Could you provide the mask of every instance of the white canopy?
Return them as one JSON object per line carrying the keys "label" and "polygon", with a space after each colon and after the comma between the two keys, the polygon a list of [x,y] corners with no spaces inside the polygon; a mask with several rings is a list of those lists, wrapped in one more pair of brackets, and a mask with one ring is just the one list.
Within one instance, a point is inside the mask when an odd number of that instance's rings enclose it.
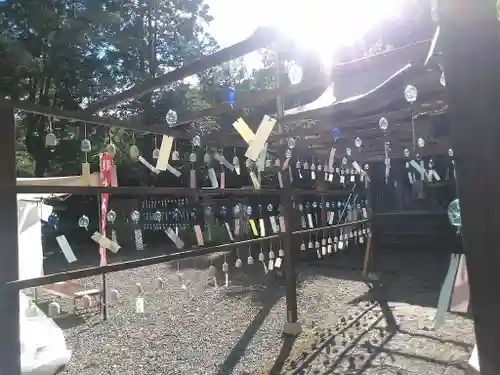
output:
{"label": "white canopy", "polygon": [[[44,199],[55,196],[61,196],[65,194],[38,194],[17,194],[18,206],[18,241],[19,263],[19,279],[26,279],[43,276],[43,253],[41,237],[41,220],[46,220],[52,212],[52,207],[41,203]],[[35,178],[17,178],[17,185],[56,186],[86,186],[83,176],[71,176],[69,177]],[[93,173],[90,177],[90,186],[99,186],[99,173]]]}

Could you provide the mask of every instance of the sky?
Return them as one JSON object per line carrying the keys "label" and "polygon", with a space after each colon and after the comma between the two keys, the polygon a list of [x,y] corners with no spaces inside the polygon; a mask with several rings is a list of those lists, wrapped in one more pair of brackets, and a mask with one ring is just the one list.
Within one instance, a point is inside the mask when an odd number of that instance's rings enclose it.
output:
{"label": "sky", "polygon": [[210,8],[214,20],[209,27],[209,31],[217,40],[222,47],[226,47],[250,36],[255,29],[260,26],[273,26],[305,47],[317,53],[321,60],[327,65],[334,63],[334,51],[344,45],[348,45],[361,38],[368,30],[386,19],[397,17],[401,10],[405,0],[258,0],[206,0]]}

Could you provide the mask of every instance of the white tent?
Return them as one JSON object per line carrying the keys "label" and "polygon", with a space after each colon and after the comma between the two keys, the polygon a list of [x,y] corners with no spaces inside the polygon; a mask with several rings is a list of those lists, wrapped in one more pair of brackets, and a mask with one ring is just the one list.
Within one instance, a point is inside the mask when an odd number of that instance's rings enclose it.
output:
{"label": "white tent", "polygon": [[[29,299],[24,293],[20,291],[20,329],[21,351],[21,366],[23,375],[51,375],[70,361],[71,351],[67,348],[62,330],[57,325],[53,320],[45,315],[40,309],[36,308],[36,314],[27,315],[26,312],[30,303]],[[18,204],[18,245],[19,267],[19,279],[26,279],[35,278],[43,275],[43,254],[41,230],[41,220],[46,218],[52,213],[52,207],[42,203],[44,199],[60,194],[18,194],[17,198]],[[17,185],[80,186],[85,186],[84,179],[80,176],[73,177],[47,178],[18,178]],[[98,186],[99,174],[91,174],[91,186]]]}
{"label": "white tent", "polygon": [[[18,206],[18,234],[19,268],[19,279],[26,279],[43,276],[43,254],[41,236],[41,219],[45,220],[52,213],[52,207],[43,204],[42,201],[47,198],[55,196],[60,196],[63,194],[17,194]],[[17,185],[76,186],[85,186],[85,179],[81,176],[73,176],[69,177],[39,178],[17,178]],[[90,177],[90,186],[99,186],[99,173],[93,173]]]}

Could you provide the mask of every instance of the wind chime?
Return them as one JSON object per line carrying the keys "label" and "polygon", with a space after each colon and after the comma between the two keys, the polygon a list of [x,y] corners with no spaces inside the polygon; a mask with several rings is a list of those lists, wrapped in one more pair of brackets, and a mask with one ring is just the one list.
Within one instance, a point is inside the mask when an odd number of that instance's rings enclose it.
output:
{"label": "wind chime", "polygon": [[[417,149],[423,149],[425,146],[425,142],[424,138],[420,137],[417,140],[415,122],[417,115],[413,110],[412,112],[412,136],[413,154],[407,149],[404,150],[404,155],[407,160],[406,162],[406,166],[408,173],[408,178],[410,183],[413,187],[416,194],[421,197],[423,196],[423,184],[426,179],[430,184],[434,181],[440,181],[441,179],[435,168],[434,162],[432,158],[428,159],[427,169],[424,160],[418,153]],[[418,93],[417,89],[411,85],[407,85],[404,91],[405,100],[413,106],[417,99]],[[419,174],[415,175],[415,170]]]}
{"label": "wind chime", "polygon": [[196,167],[197,157],[196,148],[199,148],[201,145],[201,139],[199,135],[195,135],[192,140],[191,142],[192,146],[192,150],[189,156],[189,161],[191,166],[190,173],[190,188],[195,189],[197,186]]}
{"label": "wind chime", "polygon": [[[90,141],[87,137],[87,125],[85,122],[84,127],[84,138],[81,142],[81,150],[84,154],[84,161],[81,167],[82,172],[82,176],[84,180],[85,185],[90,186],[90,173],[91,175],[90,165],[88,161],[88,153],[92,151],[92,146]],[[78,226],[83,229],[87,230],[90,223],[90,221],[87,215],[82,215],[78,220]]]}
{"label": "wind chime", "polygon": [[379,121],[379,127],[382,132],[383,132],[384,140],[384,153],[385,175],[385,183],[388,184],[390,174],[391,164],[391,160],[389,156],[391,150],[390,143],[387,139],[387,131],[389,124],[388,125],[388,121],[385,117],[381,117]]}
{"label": "wind chime", "polygon": [[50,116],[48,119],[48,131],[45,137],[45,146],[48,147],[53,147],[57,146],[58,142],[57,138],[53,131],[53,120]]}

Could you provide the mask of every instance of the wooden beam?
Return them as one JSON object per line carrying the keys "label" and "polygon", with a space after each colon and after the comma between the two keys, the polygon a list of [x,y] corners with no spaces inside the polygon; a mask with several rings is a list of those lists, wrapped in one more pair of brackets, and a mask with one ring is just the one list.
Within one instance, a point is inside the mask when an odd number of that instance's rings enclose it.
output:
{"label": "wooden beam", "polygon": [[2,134],[3,138],[2,147],[0,151],[0,178],[2,182],[0,188],[0,202],[2,208],[0,212],[0,231],[2,240],[0,270],[0,321],[1,343],[0,358],[0,374],[21,374],[20,361],[21,355],[19,321],[20,314],[19,291],[8,288],[7,282],[16,281],[19,277],[18,235],[16,185],[16,157],[15,148],[16,136],[14,118],[14,112],[12,108],[0,106],[0,114],[3,125]]}
{"label": "wooden beam", "polygon": [[467,265],[470,284],[471,300],[479,358],[481,375],[500,375],[500,357],[497,352],[500,345],[500,254],[497,247],[500,242],[500,173],[496,170],[500,157],[500,108],[498,101],[500,94],[500,75],[498,69],[500,62],[500,39],[498,35],[497,13],[494,0],[440,0],[439,7],[444,70],[448,95],[453,147],[456,157],[457,184],[462,216],[462,233],[467,259]]}
{"label": "wooden beam", "polygon": [[71,121],[75,121],[95,125],[110,127],[118,127],[127,130],[157,134],[164,134],[173,136],[177,138],[185,137],[185,133],[178,130],[169,128],[167,124],[152,126],[148,126],[141,122],[134,120],[124,120],[108,117],[103,117],[90,114],[88,112],[79,110],[64,110],[31,103],[24,101],[20,101],[16,102],[2,99],[0,99],[0,106],[8,107],[29,113],[50,117],[54,117]]}
{"label": "wooden beam", "polygon": [[274,100],[278,97],[289,96],[313,89],[318,88],[326,89],[329,84],[329,77],[319,71],[317,74],[312,77],[307,81],[297,85],[286,84],[273,89],[249,92],[249,93],[241,95],[232,106],[227,103],[222,103],[218,104],[213,107],[188,114],[185,118],[181,119],[176,125],[176,127],[187,124],[189,124],[198,119],[206,117],[215,117],[220,115],[242,110],[246,108],[252,108],[257,107],[269,101]]}
{"label": "wooden beam", "polygon": [[[430,44],[430,40],[426,40],[366,58],[358,59],[342,63],[334,67],[334,77],[327,77],[321,71],[302,84],[292,86],[286,85],[282,87],[266,91],[255,92],[244,96],[244,99],[237,103],[230,109],[226,103],[219,104],[211,108],[192,113],[185,118],[179,121],[178,125],[186,124],[203,117],[213,117],[229,110],[234,110],[255,107],[273,99],[278,96],[284,97],[315,88],[322,88],[324,91],[335,77],[344,76],[352,76],[353,79],[357,79],[357,75],[368,68],[375,69],[388,63],[405,64],[411,61],[422,60],[425,56]],[[331,115],[332,109],[334,112],[337,108],[331,107],[327,107],[313,111],[309,111],[293,115],[287,116],[280,121],[280,123],[286,123],[290,121],[297,121],[311,117],[318,118],[325,118]],[[240,136],[231,129],[222,129],[220,132],[210,135],[208,139],[219,138],[222,131],[227,136]]]}
{"label": "wooden beam", "polygon": [[90,113],[95,113],[99,111],[116,105],[124,101],[140,97],[146,93],[169,84],[183,79],[191,75],[202,72],[210,68],[245,55],[256,50],[267,46],[277,39],[279,35],[276,30],[268,28],[258,28],[254,34],[245,40],[207,56],[204,56],[193,62],[185,65],[170,72],[137,84],[133,87],[120,93],[96,102],[90,105],[87,111]]}
{"label": "wooden beam", "polygon": [[[92,115],[85,111],[65,110],[43,106],[43,105],[29,103],[25,101],[20,101],[16,102],[2,99],[0,99],[0,106],[11,108],[25,112],[44,116],[51,117],[90,124],[109,127],[118,127],[122,129],[143,133],[147,133],[172,136],[177,139],[190,139],[196,134],[183,131],[181,129],[171,128],[166,124],[160,124],[150,125],[134,120],[124,120],[108,117],[103,117]],[[236,139],[228,145],[236,147],[243,146],[244,141]],[[214,139],[208,144],[220,145],[220,141],[221,135],[218,140]],[[204,144],[208,143],[204,140]]]}
{"label": "wooden beam", "polygon": [[368,69],[377,69],[384,65],[389,61],[400,61],[405,63],[412,62],[424,61],[426,57],[432,41],[432,37],[421,41],[373,55],[341,63],[333,66],[331,73],[333,80],[340,75],[352,75]]}

